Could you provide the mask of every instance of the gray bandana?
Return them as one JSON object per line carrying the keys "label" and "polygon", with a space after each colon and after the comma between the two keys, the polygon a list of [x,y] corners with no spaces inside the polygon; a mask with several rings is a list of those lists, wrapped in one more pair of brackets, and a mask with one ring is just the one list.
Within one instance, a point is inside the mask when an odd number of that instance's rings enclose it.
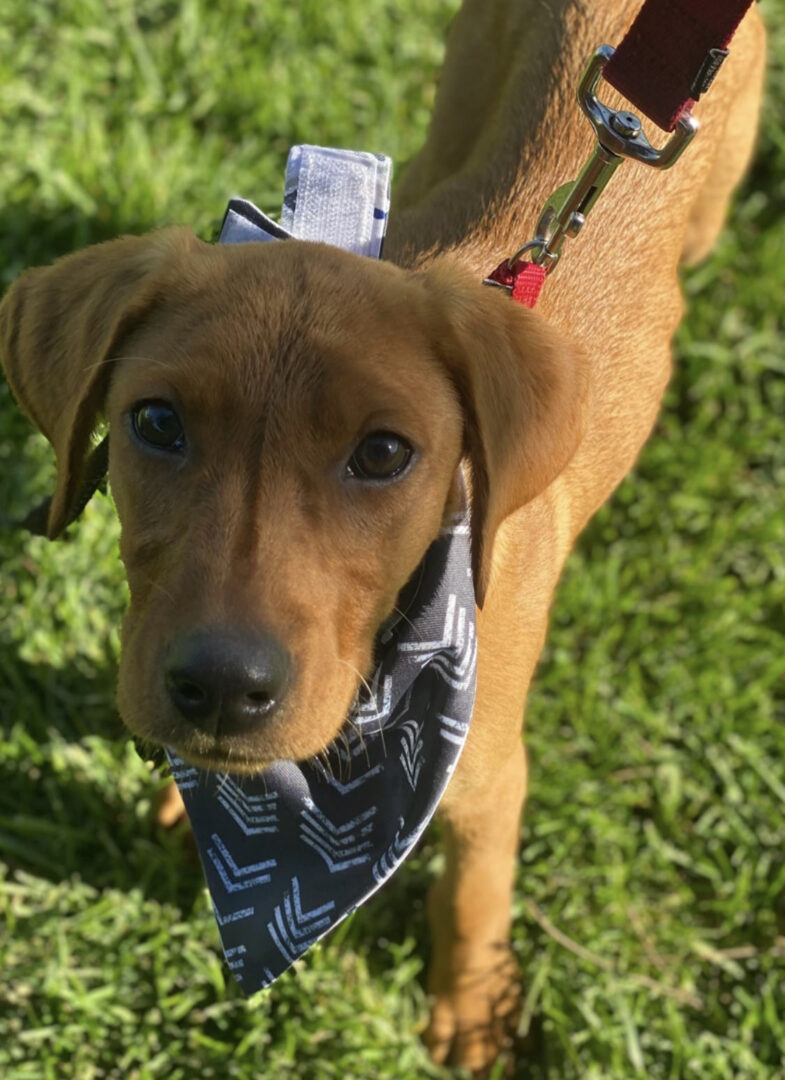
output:
{"label": "gray bandana", "polygon": [[[474,702],[477,654],[468,519],[464,512],[434,541],[398,602],[402,614],[378,634],[375,674],[353,704],[342,733],[320,757],[301,762],[279,762],[252,777],[216,773],[192,767],[168,750],[168,756],[196,838],[228,965],[247,994],[267,986],[318,940],[374,893],[409,854],[435,811],[464,745]],[[286,188],[287,224],[319,221],[314,206],[298,199],[297,187],[311,168],[311,187],[321,189],[308,197],[342,209],[340,245],[378,257],[386,214],[390,164],[380,157],[304,147],[291,156]],[[247,201],[230,202],[219,242],[283,239],[290,235]],[[341,155],[349,162],[351,212],[347,213],[345,174],[331,172]],[[345,221],[353,215],[359,223],[353,240]],[[319,166],[319,154],[330,155],[326,169]]]}

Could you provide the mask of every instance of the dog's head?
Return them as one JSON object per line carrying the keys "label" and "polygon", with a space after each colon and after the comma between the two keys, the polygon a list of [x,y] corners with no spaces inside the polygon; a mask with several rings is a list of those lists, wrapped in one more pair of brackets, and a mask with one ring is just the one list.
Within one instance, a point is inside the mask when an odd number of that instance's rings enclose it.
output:
{"label": "dog's head", "polygon": [[18,401],[54,446],[59,471],[47,529],[53,538],[64,529],[78,497],[86,455],[100,413],[110,424],[110,480],[122,527],[121,551],[132,595],[123,634],[118,706],[129,728],[141,737],[168,743],[197,764],[254,770],[277,758],[303,759],[323,749],[340,731],[361,679],[369,673],[377,630],[395,609],[396,599],[460,498],[456,475],[463,457],[470,463],[476,588],[480,602],[488,583],[493,536],[502,520],[548,485],[567,463],[579,439],[583,379],[576,354],[535,315],[445,264],[415,274],[320,245],[297,242],[210,246],[183,229],[102,244],[22,275],[0,306],[0,345],[7,376]]}

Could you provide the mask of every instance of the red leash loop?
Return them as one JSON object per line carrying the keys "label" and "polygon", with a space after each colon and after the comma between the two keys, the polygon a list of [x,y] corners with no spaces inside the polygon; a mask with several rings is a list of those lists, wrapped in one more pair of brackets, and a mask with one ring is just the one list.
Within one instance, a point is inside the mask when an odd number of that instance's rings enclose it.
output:
{"label": "red leash loop", "polygon": [[684,113],[689,111],[699,96],[708,89],[727,54],[727,46],[753,0],[647,0],[604,70],[603,77],[658,126],[667,131],[672,131]]}
{"label": "red leash loop", "polygon": [[513,300],[529,308],[533,308],[536,304],[547,272],[545,267],[520,260],[510,265],[509,260],[504,260],[485,280],[484,284],[491,284],[499,286],[508,290]]}

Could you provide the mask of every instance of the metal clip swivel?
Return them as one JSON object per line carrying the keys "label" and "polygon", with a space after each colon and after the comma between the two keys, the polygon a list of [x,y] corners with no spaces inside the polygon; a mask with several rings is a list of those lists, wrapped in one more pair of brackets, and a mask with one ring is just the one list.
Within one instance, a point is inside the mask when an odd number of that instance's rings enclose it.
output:
{"label": "metal clip swivel", "polygon": [[562,185],[551,195],[540,216],[535,237],[516,252],[509,261],[510,267],[514,266],[525,252],[532,250],[531,261],[551,272],[560,258],[565,239],[577,236],[617,167],[626,157],[658,169],[667,169],[673,165],[698,131],[698,122],[689,112],[682,117],[669,140],[659,149],[653,147],[643,132],[639,118],[631,112],[611,109],[598,100],[595,92],[604,68],[616,50],[604,44],[597,49],[585,69],[578,88],[578,99],[582,109],[593,126],[597,139],[593,152],[576,180]]}

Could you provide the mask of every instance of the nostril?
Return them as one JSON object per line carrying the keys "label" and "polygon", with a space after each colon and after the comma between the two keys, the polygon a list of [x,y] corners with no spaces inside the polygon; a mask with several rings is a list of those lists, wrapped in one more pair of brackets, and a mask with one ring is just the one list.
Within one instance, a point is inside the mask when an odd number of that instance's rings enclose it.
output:
{"label": "nostril", "polygon": [[209,691],[207,687],[189,675],[175,670],[169,672],[166,682],[169,694],[173,702],[180,712],[192,719],[198,719],[207,715],[212,711],[214,703],[214,696]]}
{"label": "nostril", "polygon": [[175,678],[172,681],[175,688],[181,699],[191,704],[197,705],[204,704],[207,699],[206,691],[196,683],[191,680],[182,678],[180,679]]}
{"label": "nostril", "polygon": [[261,709],[271,707],[275,702],[274,697],[269,693],[263,690],[249,692],[245,695],[246,701],[254,707]]}

